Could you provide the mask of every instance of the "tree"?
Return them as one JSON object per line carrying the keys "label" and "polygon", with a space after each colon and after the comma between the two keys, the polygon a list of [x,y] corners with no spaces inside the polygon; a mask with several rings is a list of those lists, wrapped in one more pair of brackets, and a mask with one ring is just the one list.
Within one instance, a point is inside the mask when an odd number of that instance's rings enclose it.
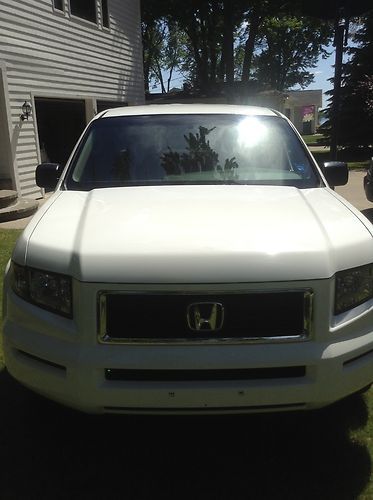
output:
{"label": "tree", "polygon": [[349,49],[351,56],[349,62],[345,64],[343,76],[343,83],[341,91],[341,105],[339,115],[339,145],[347,147],[356,147],[373,145],[373,9],[359,20],[359,27],[353,36],[353,40],[356,46]]}
{"label": "tree", "polygon": [[330,42],[332,34],[332,27],[328,23],[310,18],[285,15],[284,16],[267,18],[263,23],[260,29],[259,53],[253,58],[256,69],[255,76],[262,84],[273,90],[284,91],[298,85],[305,89],[313,80],[315,76],[308,70],[315,67],[320,56],[324,57],[328,55],[325,46]]}
{"label": "tree", "polygon": [[[172,16],[168,15],[168,7],[162,3],[158,4],[153,0],[145,0],[142,4],[142,33],[143,49],[144,81],[145,91],[149,93],[150,82],[153,81],[160,84],[162,93],[168,92],[170,89],[173,75],[175,70],[190,61],[189,49],[184,31],[180,30],[178,25]],[[168,74],[165,78],[165,73]]]}
{"label": "tree", "polygon": [[145,92],[149,92],[149,83],[152,77],[157,73],[156,68],[160,69],[161,61],[161,55],[164,48],[164,39],[165,25],[160,20],[152,19],[147,22],[143,21],[142,24],[143,59],[144,75],[144,82]]}
{"label": "tree", "polygon": [[[144,43],[147,49],[144,54],[156,58],[149,67],[153,67],[157,59],[157,41],[160,37],[167,46],[167,41],[164,36],[149,38],[148,33],[148,27],[158,26],[163,23],[172,24],[178,34],[176,41],[180,47],[180,40],[184,39],[183,54],[179,59],[177,67],[188,74],[185,78],[190,81],[193,87],[208,93],[218,82],[227,81],[232,82],[234,78],[234,48],[235,32],[242,19],[247,0],[191,0],[186,3],[179,0],[170,0],[165,8],[163,3],[159,9],[155,8],[155,0],[143,0],[142,4],[143,18],[143,36],[147,36]],[[148,69],[148,58],[144,64],[145,78],[149,79],[151,73]],[[154,42],[155,48],[151,47]]]}
{"label": "tree", "polygon": [[[142,0],[143,22],[148,19],[146,26],[155,27],[157,36],[145,38],[146,54],[153,58],[153,62],[149,65],[149,57],[144,64],[145,78],[156,76],[165,91],[162,74],[166,68],[172,73],[176,69],[184,71],[193,88],[201,91],[206,94],[212,94],[223,82],[231,88],[235,80],[241,79],[245,88],[249,88],[248,83],[254,79],[268,88],[283,90],[299,83],[305,87],[313,78],[308,69],[314,67],[320,54],[325,53],[322,45],[330,39],[331,29],[327,23],[288,15],[293,8],[299,8],[298,0],[190,0],[186,2],[179,0],[162,0],[156,6],[156,0]],[[179,45],[183,45],[183,53],[173,57],[164,48],[174,46],[173,55]],[[175,27],[161,33],[165,24]],[[168,39],[166,35],[174,30],[177,35]],[[256,71],[251,70],[256,63]],[[275,10],[277,17],[272,17]],[[163,43],[158,45],[159,38]]]}
{"label": "tree", "polygon": [[188,38],[190,45],[194,63],[192,67],[193,72],[191,78],[195,87],[205,92],[216,83],[217,79],[218,58],[220,54],[219,48],[222,44],[222,31],[223,27],[222,16],[222,6],[221,2],[204,0],[203,2],[191,1],[182,6],[176,18],[180,28],[184,30]]}

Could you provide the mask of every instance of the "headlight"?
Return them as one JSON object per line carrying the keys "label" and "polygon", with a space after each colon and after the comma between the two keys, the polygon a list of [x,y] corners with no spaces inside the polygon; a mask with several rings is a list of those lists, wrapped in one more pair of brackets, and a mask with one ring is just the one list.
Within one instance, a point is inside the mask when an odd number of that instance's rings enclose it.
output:
{"label": "headlight", "polygon": [[357,306],[372,298],[373,298],[373,264],[363,266],[343,271],[336,273],[335,302],[335,314],[339,314]]}
{"label": "headlight", "polygon": [[71,277],[54,273],[43,271],[25,267],[12,263],[12,289],[18,296],[43,308],[64,316],[72,317],[72,284]]}

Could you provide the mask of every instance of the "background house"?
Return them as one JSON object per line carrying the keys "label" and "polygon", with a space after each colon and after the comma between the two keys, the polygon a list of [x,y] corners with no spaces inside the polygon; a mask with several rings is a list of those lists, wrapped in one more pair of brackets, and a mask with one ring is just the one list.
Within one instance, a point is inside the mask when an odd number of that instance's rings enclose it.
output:
{"label": "background house", "polygon": [[319,110],[322,106],[322,90],[301,90],[281,92],[276,90],[260,91],[256,87],[251,88],[241,82],[235,82],[235,84],[229,88],[224,84],[220,86],[216,86],[208,96],[187,90],[175,89],[165,94],[147,94],[146,99],[148,104],[159,103],[211,103],[222,104],[227,103],[260,106],[268,107],[279,111],[284,114],[290,119],[301,134],[314,134],[319,124]]}
{"label": "background house", "polygon": [[294,124],[301,134],[314,134],[319,124],[319,109],[322,108],[322,90],[301,90],[297,91],[288,91],[287,96],[285,100],[283,112]]}
{"label": "background house", "polygon": [[[65,163],[69,156],[73,146],[87,123],[97,112],[109,107],[143,103],[144,95],[139,0],[0,0],[0,188],[15,189],[24,196],[36,198],[42,195],[34,180],[35,166],[42,161]],[[22,105],[26,102],[31,104],[31,115],[22,121]]]}

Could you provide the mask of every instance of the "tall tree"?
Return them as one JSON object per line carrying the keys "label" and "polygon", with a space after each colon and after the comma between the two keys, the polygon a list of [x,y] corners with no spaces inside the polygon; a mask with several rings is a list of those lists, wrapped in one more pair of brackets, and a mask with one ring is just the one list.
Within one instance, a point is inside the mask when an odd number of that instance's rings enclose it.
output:
{"label": "tall tree", "polygon": [[175,70],[185,64],[190,63],[190,51],[186,40],[186,36],[184,31],[180,29],[171,12],[168,3],[163,0],[144,0],[142,3],[142,32],[143,50],[144,80],[145,90],[149,91],[150,82],[153,81],[160,84],[162,93],[168,92],[170,90],[173,77]]}
{"label": "tall tree", "polygon": [[[299,9],[299,0],[191,0],[187,2],[179,0],[160,0],[159,4],[154,0],[142,0],[143,12],[149,19],[148,24],[152,29],[156,15],[155,29],[158,36],[145,38],[145,42],[162,39],[162,44],[170,42],[161,30],[165,22],[170,23],[177,27],[178,36],[173,39],[174,52],[182,37],[181,33],[185,35],[184,54],[178,58],[163,57],[166,52],[163,47],[156,46],[144,54],[153,57],[154,61],[149,65],[146,59],[144,63],[145,74],[148,78],[155,74],[162,85],[162,70],[173,60],[171,72],[176,68],[187,72],[187,78],[194,88],[211,94],[219,83],[224,82],[231,88],[235,79],[240,78],[247,89],[249,81],[256,77],[256,81],[268,88],[283,90],[298,84],[305,87],[313,78],[309,69],[315,66],[319,55],[324,53],[323,45],[330,37],[331,30],[326,24],[318,21],[287,14],[294,8]],[[256,63],[256,73],[251,69]],[[241,41],[241,50],[237,49]],[[158,64],[159,56],[162,64]],[[277,17],[272,17],[275,11]]]}
{"label": "tall tree", "polygon": [[242,68],[242,81],[247,82],[249,81],[253,58],[256,39],[258,35],[258,31],[261,23],[264,16],[263,5],[260,3],[254,3],[247,16],[247,30],[248,32],[245,44],[244,45],[244,56]]}
{"label": "tall tree", "polygon": [[[187,60],[187,64],[181,62],[179,69],[189,68],[189,80],[194,87],[207,92],[213,88],[217,82],[226,81],[233,82],[235,65],[234,58],[234,52],[235,30],[242,21],[243,12],[246,8],[247,0],[191,0],[186,3],[179,0],[170,0],[165,8],[164,2],[159,10],[154,8],[155,0],[142,0],[143,26],[147,27],[155,19],[170,20],[177,25],[179,32],[186,35],[188,42],[185,46],[184,54]],[[145,73],[149,78],[150,74],[145,65]],[[143,34],[147,34],[143,28]],[[146,44],[149,37],[145,40]]]}
{"label": "tall tree", "polygon": [[[161,63],[161,55],[164,49],[164,38],[166,27],[160,20],[154,19],[147,23],[143,22],[142,27],[143,55],[144,81],[145,92],[149,92],[149,83],[152,77],[156,76],[158,68],[158,73],[162,74]],[[163,83],[162,81],[163,90],[165,91]]]}
{"label": "tall tree", "polygon": [[343,85],[341,91],[341,104],[339,116],[339,145],[347,147],[373,146],[373,9],[359,20],[359,27],[353,36],[354,46],[349,49],[351,56],[349,62],[345,64],[344,70]]}
{"label": "tall tree", "polygon": [[144,83],[145,91],[149,92],[149,84],[151,77],[153,68],[156,60],[160,58],[160,51],[161,53],[163,43],[162,26],[161,20],[162,16],[157,8],[157,4],[156,0],[144,0],[141,4],[141,21],[143,56],[144,78]]}
{"label": "tall tree", "polygon": [[251,76],[252,63],[261,24],[268,18],[272,17],[274,13],[279,16],[290,12],[295,6],[295,1],[287,0],[252,0],[245,3],[246,8],[244,12],[243,22],[240,24],[245,26],[242,48],[243,48],[242,67],[240,71],[242,82],[248,82]]}
{"label": "tall tree", "polygon": [[332,35],[332,25],[312,18],[285,16],[267,18],[263,23],[260,30],[260,41],[259,50],[254,61],[256,68],[255,77],[263,84],[273,90],[283,91],[299,85],[303,88],[307,86],[313,81],[314,75],[308,70],[315,67],[320,56],[324,57],[328,55],[325,45],[330,42]]}

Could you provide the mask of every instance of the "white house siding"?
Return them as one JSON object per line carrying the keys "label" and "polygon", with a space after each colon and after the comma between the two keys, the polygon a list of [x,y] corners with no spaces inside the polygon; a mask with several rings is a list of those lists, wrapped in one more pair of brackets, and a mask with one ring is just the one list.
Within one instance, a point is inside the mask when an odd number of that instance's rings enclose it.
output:
{"label": "white house siding", "polygon": [[123,101],[129,104],[141,104],[144,98],[139,0],[108,0],[110,19],[110,29],[102,28],[101,1],[96,0],[98,25],[70,15],[69,0],[64,0],[65,12],[53,10],[53,0],[0,0],[0,62],[5,63],[11,116],[12,143],[15,160],[14,168],[18,179],[17,183],[22,195],[34,197],[40,196],[40,191],[34,183],[35,167],[40,160],[40,156],[36,126],[36,120],[32,117],[27,121],[20,121],[21,106],[25,100],[34,104],[34,97],[52,97],[86,99],[87,105],[87,119],[94,112],[95,100]]}

